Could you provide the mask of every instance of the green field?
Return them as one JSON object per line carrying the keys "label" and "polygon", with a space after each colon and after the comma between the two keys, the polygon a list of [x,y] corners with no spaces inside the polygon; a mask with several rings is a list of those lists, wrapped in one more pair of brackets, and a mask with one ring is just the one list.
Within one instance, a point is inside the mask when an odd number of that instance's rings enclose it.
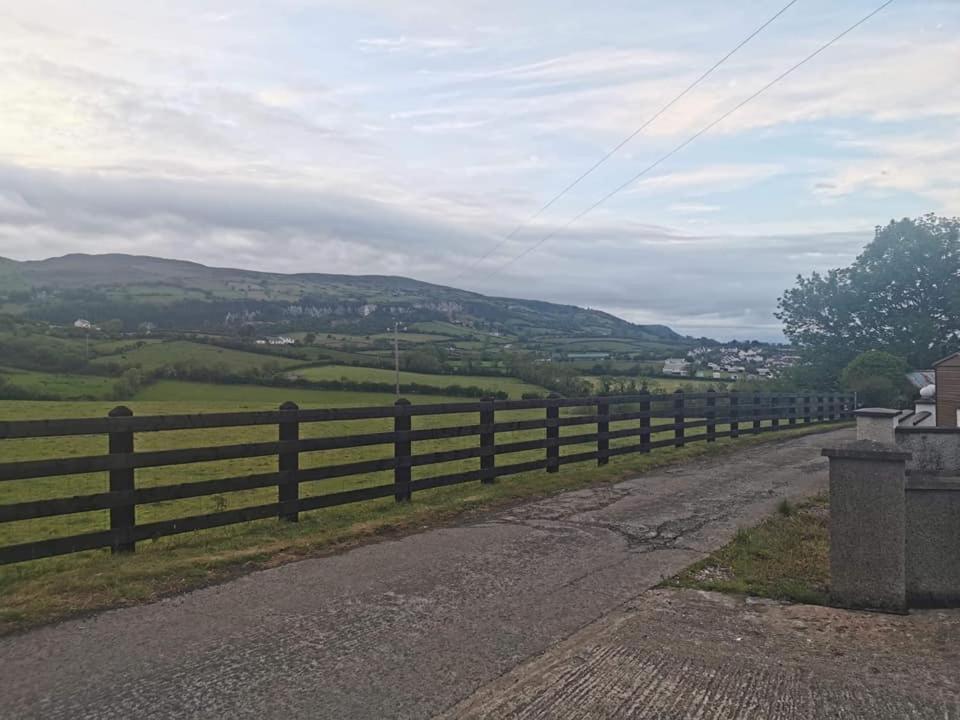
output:
{"label": "green field", "polygon": [[[440,388],[453,385],[474,386],[492,391],[505,391],[512,398],[520,398],[524,392],[546,394],[546,390],[541,387],[526,383],[516,378],[415,373],[400,371],[400,384],[410,384],[415,383]],[[345,379],[349,381],[386,383],[391,384],[395,382],[394,370],[340,365],[323,366],[297,369],[296,374],[308,380],[338,380]]]}
{"label": "green field", "polygon": [[655,392],[673,392],[678,389],[689,390],[693,392],[704,392],[712,388],[718,392],[726,388],[726,383],[719,381],[712,381],[693,378],[685,378],[681,377],[675,378],[644,376],[581,376],[581,379],[589,383],[598,391],[602,389],[604,380],[622,383],[634,382],[638,386],[644,383]]}
{"label": "green field", "polygon": [[115,354],[124,349],[134,347],[139,344],[148,345],[162,342],[162,340],[155,338],[144,338],[140,337],[115,340],[95,341],[90,343],[90,348],[98,355],[108,355]]}
{"label": "green field", "polygon": [[232,371],[238,372],[262,367],[266,364],[274,364],[281,368],[302,364],[302,361],[275,355],[262,354],[218,347],[212,345],[179,340],[170,342],[152,343],[120,355],[111,355],[94,359],[90,364],[102,366],[118,364],[128,367],[139,366],[145,371],[150,371],[179,362],[188,362],[209,367],[223,365]]}
{"label": "green field", "polygon": [[[404,343],[419,344],[424,343],[447,342],[451,339],[448,336],[433,334],[410,332],[400,332],[396,337],[400,343]],[[370,336],[371,340],[387,340],[392,343],[394,339],[394,333],[378,333]]]}
{"label": "green field", "polygon": [[484,334],[467,327],[439,321],[427,321],[410,324],[410,328],[416,332],[427,334],[435,334],[450,337],[459,337],[480,336]]}
{"label": "green field", "polygon": [[[285,401],[292,401],[303,407],[338,407],[392,405],[397,398],[391,393],[383,393],[274,387],[253,385],[232,385],[164,380],[143,388],[135,397],[133,401],[166,402],[230,403],[235,409],[275,409]],[[412,402],[463,402],[469,400],[464,398],[455,399],[437,395],[408,394],[404,396]]]}
{"label": "green field", "polygon": [[11,386],[36,393],[68,400],[96,399],[109,397],[113,390],[115,381],[111,378],[98,376],[71,374],[36,372],[12,368],[0,368],[0,377],[4,378]]}

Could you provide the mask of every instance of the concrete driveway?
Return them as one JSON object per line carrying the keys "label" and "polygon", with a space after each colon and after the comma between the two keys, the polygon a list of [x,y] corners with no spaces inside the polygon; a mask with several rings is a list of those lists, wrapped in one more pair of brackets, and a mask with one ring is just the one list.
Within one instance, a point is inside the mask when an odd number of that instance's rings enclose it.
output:
{"label": "concrete driveway", "polygon": [[905,616],[849,611],[817,606],[789,604],[689,590],[659,589],[647,592],[488,685],[443,715],[447,720],[569,720],[574,718],[741,720],[947,720],[960,717],[960,610],[927,610]]}
{"label": "concrete driveway", "polygon": [[826,467],[820,448],[852,438],[852,431],[842,430],[753,447],[652,472],[613,486],[573,492],[480,517],[475,521],[357,548],[341,555],[301,561],[149,605],[108,612],[0,640],[0,718],[425,718],[451,709],[485,685],[608,614],[729,539],[738,527],[761,519],[781,498],[808,496],[826,487]]}

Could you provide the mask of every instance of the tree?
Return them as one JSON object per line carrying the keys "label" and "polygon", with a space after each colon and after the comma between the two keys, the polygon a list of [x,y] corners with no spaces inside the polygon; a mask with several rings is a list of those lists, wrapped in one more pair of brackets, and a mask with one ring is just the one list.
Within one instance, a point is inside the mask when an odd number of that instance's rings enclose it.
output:
{"label": "tree", "polygon": [[122,332],[124,328],[123,320],[114,318],[100,323],[99,326],[103,332],[109,335],[116,335]]}
{"label": "tree", "polygon": [[909,368],[903,359],[882,351],[869,351],[859,355],[844,368],[841,374],[841,379],[844,386],[857,392],[859,401],[862,405],[900,408],[911,398],[912,390],[905,376]]}
{"label": "tree", "polygon": [[404,369],[412,372],[425,373],[441,373],[443,370],[443,365],[437,353],[430,349],[424,348],[415,350],[404,355],[402,361]]}
{"label": "tree", "polygon": [[826,368],[834,374],[859,354],[868,350],[882,348],[905,359],[913,367],[923,368],[960,347],[960,219],[929,215],[913,220],[892,221],[885,227],[877,227],[874,239],[848,268],[830,270],[824,275],[814,272],[808,279],[798,275],[796,285],[779,298],[777,317],[784,322],[786,335],[800,349],[808,363]]}
{"label": "tree", "polygon": [[307,345],[313,345],[316,341],[316,333],[308,332],[303,339],[303,343]]}

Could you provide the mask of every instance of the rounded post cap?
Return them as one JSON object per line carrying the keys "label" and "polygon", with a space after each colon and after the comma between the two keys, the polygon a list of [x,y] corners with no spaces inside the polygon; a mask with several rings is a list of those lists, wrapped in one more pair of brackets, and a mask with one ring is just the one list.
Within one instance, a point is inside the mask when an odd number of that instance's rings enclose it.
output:
{"label": "rounded post cap", "polygon": [[298,410],[299,406],[295,402],[291,401],[286,401],[279,406],[279,410]]}
{"label": "rounded post cap", "polygon": [[129,407],[120,405],[116,407],[109,411],[108,416],[111,417],[128,417],[134,414],[132,410]]}
{"label": "rounded post cap", "polygon": [[409,400],[405,398],[399,398],[393,403],[397,406],[406,406],[411,404]]}

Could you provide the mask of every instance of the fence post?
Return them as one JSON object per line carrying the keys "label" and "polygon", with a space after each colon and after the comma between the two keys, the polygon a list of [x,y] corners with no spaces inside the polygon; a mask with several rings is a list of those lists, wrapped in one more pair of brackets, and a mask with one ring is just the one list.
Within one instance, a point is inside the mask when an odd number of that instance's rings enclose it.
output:
{"label": "fence post", "polygon": [[822,394],[817,394],[817,422],[822,423],[824,419],[824,398]]}
{"label": "fence post", "polygon": [[[281,450],[278,455],[278,470],[286,475],[278,484],[278,501],[284,505],[292,506],[292,510],[282,507],[278,515],[278,519],[290,522],[299,522],[297,506],[299,498],[299,485],[297,478],[299,467],[299,450],[287,451]],[[280,405],[279,409],[283,416],[279,423],[278,439],[281,443],[290,442],[299,442],[299,434],[298,405],[290,400]]]}
{"label": "fence post", "polygon": [[807,393],[804,394],[803,401],[803,410],[804,414],[803,419],[804,424],[810,424],[812,419],[811,416],[811,397],[808,391]]}
{"label": "fence post", "polygon": [[707,389],[706,408],[706,416],[707,420],[706,431],[706,440],[708,443],[716,441],[716,391],[712,388]]}
{"label": "fence post", "polygon": [[684,394],[682,390],[678,388],[674,393],[673,408],[674,406],[675,441],[674,446],[681,449],[684,445],[684,439],[685,431],[683,424],[685,420],[684,401]]}
{"label": "fence post", "polygon": [[753,415],[752,434],[758,434],[761,432],[761,406],[763,398],[759,393],[755,392],[754,391],[752,400],[753,402]]}
{"label": "fence post", "polygon": [[788,406],[789,426],[795,426],[797,421],[797,415],[796,396],[792,395],[787,398]]}
{"label": "fence post", "polygon": [[641,414],[646,412],[645,416],[640,418],[640,453],[650,453],[651,436],[650,432],[651,420],[650,416],[651,404],[649,397],[649,391],[644,389],[639,393],[642,398],[639,404]]}
{"label": "fence post", "polygon": [[546,438],[547,442],[546,453],[547,473],[553,473],[558,472],[559,468],[559,427],[558,423],[559,415],[559,407],[557,401],[560,396],[556,393],[552,393],[548,396],[546,408]]}
{"label": "fence post", "polygon": [[411,429],[411,417],[409,413],[410,401],[404,398],[400,398],[395,401],[394,430],[394,450],[396,465],[394,470],[395,502],[411,501],[411,493],[410,487],[411,475],[411,442],[409,438],[409,433]]}
{"label": "fence post", "polygon": [[598,417],[597,430],[597,462],[598,466],[608,465],[609,455],[609,420],[610,408],[609,401],[605,398],[599,398],[597,405],[597,413]]}
{"label": "fence post", "polygon": [[[131,497],[130,504],[110,508],[110,529],[121,536],[112,539],[111,553],[135,552],[135,541],[132,536],[135,523],[135,504],[132,496],[135,489],[135,470],[131,468],[109,470],[109,492],[129,493]],[[134,433],[131,431],[109,432],[108,451],[111,455],[134,453]],[[108,417],[132,417],[133,411],[125,406],[118,406],[108,412]]]}
{"label": "fence post", "polygon": [[495,421],[495,409],[494,398],[489,396],[481,399],[480,420],[480,446],[482,453],[480,457],[481,484],[493,484],[495,480],[495,456],[494,452],[495,440],[495,435],[493,426]]}
{"label": "fence post", "polygon": [[781,406],[779,402],[780,397],[778,393],[774,393],[769,396],[771,423],[772,430],[775,432],[780,429],[780,420]]}
{"label": "fence post", "polygon": [[828,405],[827,408],[828,419],[833,422],[836,418],[836,395],[832,393],[828,395],[827,400]]}
{"label": "fence post", "polygon": [[729,399],[730,437],[735,438],[739,437],[739,425],[738,421],[739,415],[739,395],[737,390],[731,390]]}

